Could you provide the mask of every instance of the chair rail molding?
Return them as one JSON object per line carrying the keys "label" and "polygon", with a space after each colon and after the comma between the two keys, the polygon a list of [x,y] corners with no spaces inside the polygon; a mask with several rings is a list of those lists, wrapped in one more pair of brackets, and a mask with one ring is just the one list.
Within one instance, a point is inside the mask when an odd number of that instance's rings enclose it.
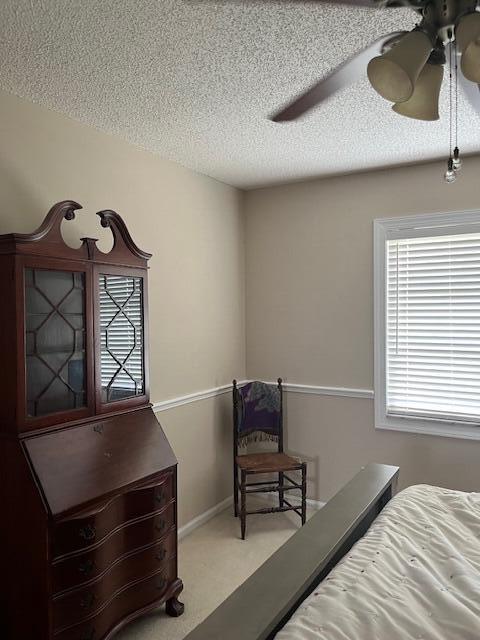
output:
{"label": "chair rail molding", "polygon": [[295,393],[318,395],[327,396],[338,396],[356,398],[361,398],[374,399],[374,391],[371,389],[351,388],[341,387],[335,387],[315,385],[308,385],[284,382],[283,385],[284,390],[288,392]]}
{"label": "chair rail molding", "polygon": [[[369,389],[338,387],[311,385],[283,382],[283,388],[285,392],[325,396],[335,396],[355,398],[374,399],[374,391]],[[152,408],[156,412],[160,412],[191,403],[225,394],[232,390],[232,383],[227,384],[200,391],[154,403]],[[251,381],[254,379],[238,381],[239,386]],[[276,381],[265,381],[269,384],[277,384]]]}
{"label": "chair rail molding", "polygon": [[221,395],[231,391],[232,387],[232,384],[227,384],[216,387],[165,400],[153,404],[153,409],[155,412],[159,412],[171,409],[180,406]]}

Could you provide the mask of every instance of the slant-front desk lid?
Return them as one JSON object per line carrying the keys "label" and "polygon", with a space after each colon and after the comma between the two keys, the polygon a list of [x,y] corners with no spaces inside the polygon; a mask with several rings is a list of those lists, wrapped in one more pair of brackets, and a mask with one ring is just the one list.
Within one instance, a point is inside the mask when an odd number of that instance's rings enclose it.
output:
{"label": "slant-front desk lid", "polygon": [[58,517],[72,510],[89,504],[99,497],[108,497],[134,483],[148,478],[178,463],[162,429],[150,407],[116,416],[106,418],[78,426],[26,439],[24,445],[41,487],[52,516]]}

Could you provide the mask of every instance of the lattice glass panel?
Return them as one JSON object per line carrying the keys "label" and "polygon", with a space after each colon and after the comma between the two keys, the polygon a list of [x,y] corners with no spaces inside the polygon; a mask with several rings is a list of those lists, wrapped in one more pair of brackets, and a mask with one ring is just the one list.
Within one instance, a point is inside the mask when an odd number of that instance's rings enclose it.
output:
{"label": "lattice glass panel", "polygon": [[100,307],[101,353],[101,369],[102,401],[109,402],[145,394],[144,371],[143,293],[142,278],[128,276],[106,275],[99,275]]}
{"label": "lattice glass panel", "polygon": [[61,411],[68,411],[86,406],[85,352],[85,285],[83,273],[34,269],[25,269],[25,314],[26,329],[25,334],[27,397],[27,414],[31,417],[37,417]]}

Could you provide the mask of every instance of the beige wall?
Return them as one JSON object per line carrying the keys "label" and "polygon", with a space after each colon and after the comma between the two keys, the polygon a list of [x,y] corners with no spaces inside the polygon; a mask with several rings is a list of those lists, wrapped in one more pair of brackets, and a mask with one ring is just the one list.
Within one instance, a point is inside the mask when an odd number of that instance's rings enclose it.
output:
{"label": "beige wall", "polygon": [[[140,247],[153,253],[149,277],[150,309],[151,398],[155,402],[224,384],[234,377],[244,378],[245,372],[244,279],[244,228],[241,208],[243,195],[235,189],[198,174],[57,114],[4,93],[0,94],[0,232],[31,232],[42,220],[50,206],[59,200],[73,199],[85,206],[68,234],[70,243],[85,234],[101,238],[103,247],[108,248],[111,233],[101,228],[94,213],[105,208],[115,209],[123,216],[134,239]],[[228,496],[231,486],[223,481],[230,471],[229,422],[225,423],[222,396],[163,412],[159,416],[180,461],[180,519],[182,524]]]}
{"label": "beige wall", "polygon": [[232,493],[231,438],[231,394],[227,393],[217,397],[188,404],[159,413],[158,418],[165,427],[172,446],[179,456],[179,519],[181,524],[187,523],[194,517],[201,514],[221,502]]}
{"label": "beige wall", "polygon": [[[443,163],[315,181],[253,191],[244,196],[236,190],[26,101],[0,93],[0,232],[27,232],[39,224],[52,203],[67,198],[78,200],[86,208],[65,234],[72,243],[85,234],[101,237],[103,249],[109,248],[110,232],[99,227],[93,212],[110,207],[123,215],[138,246],[151,251],[150,294],[152,401],[156,402],[224,384],[236,377],[286,378],[289,382],[370,389],[373,385],[372,219],[381,217],[478,207],[480,159],[467,159],[458,183],[446,186],[442,181]],[[287,394],[288,447],[310,459],[310,497],[325,500],[361,466],[371,460],[401,465],[401,483],[430,482],[466,489],[480,488],[479,443],[374,430],[372,400]],[[181,525],[224,499],[230,492],[230,398],[228,394],[161,412],[159,417],[180,461],[180,519]],[[246,327],[244,290],[246,245]]]}
{"label": "beige wall", "polygon": [[[380,217],[478,208],[480,204],[478,176],[480,171],[480,158],[468,158],[456,184],[448,185],[443,182],[444,163],[366,173],[251,191],[246,195],[247,335],[247,376],[274,380],[279,375],[289,382],[313,385],[373,389],[373,219]],[[372,460],[401,465],[401,483],[430,482],[466,489],[480,489],[480,468],[476,461],[480,455],[480,443],[446,438],[374,430],[372,400],[287,394],[288,443],[292,450],[310,457],[311,496],[325,500],[362,465]]]}

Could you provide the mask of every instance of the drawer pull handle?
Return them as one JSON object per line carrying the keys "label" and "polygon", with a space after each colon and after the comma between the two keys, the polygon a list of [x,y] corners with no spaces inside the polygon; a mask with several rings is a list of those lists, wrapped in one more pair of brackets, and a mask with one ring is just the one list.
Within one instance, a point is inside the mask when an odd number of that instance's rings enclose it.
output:
{"label": "drawer pull handle", "polygon": [[94,561],[90,559],[81,563],[79,567],[79,572],[85,576],[86,577],[90,576],[96,567],[96,565]]}
{"label": "drawer pull handle", "polygon": [[96,531],[95,527],[89,524],[81,528],[79,532],[80,537],[84,539],[86,541],[93,541],[96,537]]}
{"label": "drawer pull handle", "polygon": [[165,497],[165,492],[162,488],[161,490],[156,492],[155,497],[155,498],[158,503],[162,503],[164,501]]}
{"label": "drawer pull handle", "polygon": [[91,628],[89,631],[85,631],[81,637],[80,640],[94,640],[95,636],[95,628]]}
{"label": "drawer pull handle", "polygon": [[155,525],[156,530],[160,532],[164,531],[164,530],[166,526],[166,522],[163,520],[160,521],[160,522]]}
{"label": "drawer pull handle", "polygon": [[88,592],[82,599],[80,603],[81,608],[84,609],[90,609],[94,604],[96,600],[96,595],[92,592]]}
{"label": "drawer pull handle", "polygon": [[167,583],[167,582],[166,578],[162,578],[158,583],[157,585],[157,589],[159,590],[163,590],[165,587]]}
{"label": "drawer pull handle", "polygon": [[163,561],[166,555],[166,549],[162,548],[155,556],[158,561]]}

